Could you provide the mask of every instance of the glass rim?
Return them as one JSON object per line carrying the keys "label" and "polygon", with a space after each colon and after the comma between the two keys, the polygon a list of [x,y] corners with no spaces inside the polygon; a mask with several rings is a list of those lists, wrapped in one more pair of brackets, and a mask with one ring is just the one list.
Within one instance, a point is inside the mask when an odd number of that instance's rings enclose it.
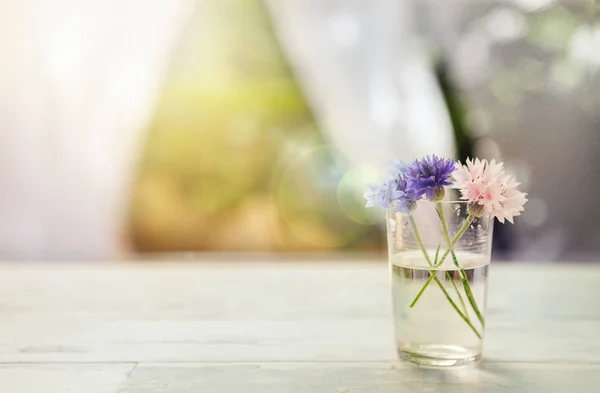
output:
{"label": "glass rim", "polygon": [[428,201],[434,203],[449,204],[468,204],[469,202],[468,200],[464,200],[458,199],[456,200],[444,200],[436,202],[430,201]]}
{"label": "glass rim", "polygon": [[[467,205],[470,203],[468,200],[454,199],[447,199],[439,201],[431,201],[427,199],[421,199],[417,201],[416,202],[416,203],[423,202],[429,202],[433,204],[438,203],[445,205],[456,204]],[[393,210],[393,206],[397,203],[397,201],[393,201],[390,203],[390,207],[385,210]]]}

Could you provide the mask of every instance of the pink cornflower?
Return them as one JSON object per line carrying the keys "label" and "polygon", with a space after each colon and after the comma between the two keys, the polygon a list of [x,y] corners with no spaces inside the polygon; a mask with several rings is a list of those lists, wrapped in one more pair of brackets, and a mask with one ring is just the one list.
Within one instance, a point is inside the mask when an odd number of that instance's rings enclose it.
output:
{"label": "pink cornflower", "polygon": [[476,158],[475,160],[468,159],[465,165],[459,165],[454,175],[455,182],[454,187],[459,189],[461,194],[461,199],[466,200],[472,205],[472,211],[477,211],[476,206],[481,206],[484,212],[489,213],[503,223],[507,220],[512,223],[514,217],[519,215],[524,210],[523,206],[527,200],[525,193],[518,191],[517,186],[521,183],[517,183],[514,178],[505,174],[503,163],[496,163],[495,159],[490,162]]}

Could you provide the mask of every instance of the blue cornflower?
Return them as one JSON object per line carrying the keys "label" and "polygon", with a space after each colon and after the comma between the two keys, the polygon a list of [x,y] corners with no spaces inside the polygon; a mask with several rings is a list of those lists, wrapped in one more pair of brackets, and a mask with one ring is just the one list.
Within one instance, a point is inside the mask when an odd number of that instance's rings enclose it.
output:
{"label": "blue cornflower", "polygon": [[392,201],[396,200],[401,197],[402,193],[397,189],[397,182],[393,179],[387,179],[379,185],[373,184],[367,184],[369,190],[363,194],[367,200],[366,207],[379,206],[385,209],[389,208]]}
{"label": "blue cornflower", "polygon": [[378,185],[369,184],[369,190],[363,195],[367,200],[366,207],[376,206],[380,206],[387,209],[391,206],[397,211],[407,212],[413,208],[415,203],[418,198],[413,191],[407,189],[406,172],[408,165],[403,162],[398,160],[390,163],[389,165],[392,173],[392,177],[385,180],[382,184]]}
{"label": "blue cornflower", "polygon": [[388,166],[391,172],[394,177],[400,174],[400,175],[404,175],[405,174],[407,169],[408,169],[409,164],[408,164],[401,160],[396,160],[388,163]]}
{"label": "blue cornflower", "polygon": [[414,192],[417,198],[425,195],[427,199],[434,201],[441,200],[444,195],[444,187],[452,184],[451,179],[452,174],[456,169],[454,160],[439,158],[433,154],[432,158],[428,156],[420,161],[416,160],[410,164],[406,172],[407,190]]}

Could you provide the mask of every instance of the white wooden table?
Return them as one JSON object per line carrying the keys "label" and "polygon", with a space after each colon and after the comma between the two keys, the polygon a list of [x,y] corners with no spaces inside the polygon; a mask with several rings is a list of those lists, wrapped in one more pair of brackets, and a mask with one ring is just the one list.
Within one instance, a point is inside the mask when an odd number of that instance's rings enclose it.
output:
{"label": "white wooden table", "polygon": [[266,263],[205,262],[194,264],[177,264],[11,265],[0,266],[0,393],[55,393],[230,392],[241,393],[264,392],[348,393],[373,392],[592,392],[600,391],[600,265],[552,265],[492,264],[487,335],[483,364],[452,370],[421,369],[396,360],[391,321],[387,266],[382,262],[296,262]]}

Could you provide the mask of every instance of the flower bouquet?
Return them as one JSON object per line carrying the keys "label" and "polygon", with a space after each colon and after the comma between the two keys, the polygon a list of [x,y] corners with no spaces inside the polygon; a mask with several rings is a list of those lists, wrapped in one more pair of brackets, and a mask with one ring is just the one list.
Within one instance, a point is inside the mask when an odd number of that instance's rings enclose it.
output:
{"label": "flower bouquet", "polygon": [[380,185],[369,184],[369,189],[364,195],[367,200],[366,207],[379,206],[387,210],[386,218],[396,341],[398,353],[401,358],[421,365],[451,366],[475,363],[481,358],[485,325],[484,315],[487,292],[488,266],[490,262],[494,218],[503,223],[521,214],[527,195],[517,189],[518,185],[514,178],[506,174],[502,163],[477,159],[469,160],[463,165],[451,159],[438,158],[434,155],[406,164],[400,160],[390,164],[391,174]]}

